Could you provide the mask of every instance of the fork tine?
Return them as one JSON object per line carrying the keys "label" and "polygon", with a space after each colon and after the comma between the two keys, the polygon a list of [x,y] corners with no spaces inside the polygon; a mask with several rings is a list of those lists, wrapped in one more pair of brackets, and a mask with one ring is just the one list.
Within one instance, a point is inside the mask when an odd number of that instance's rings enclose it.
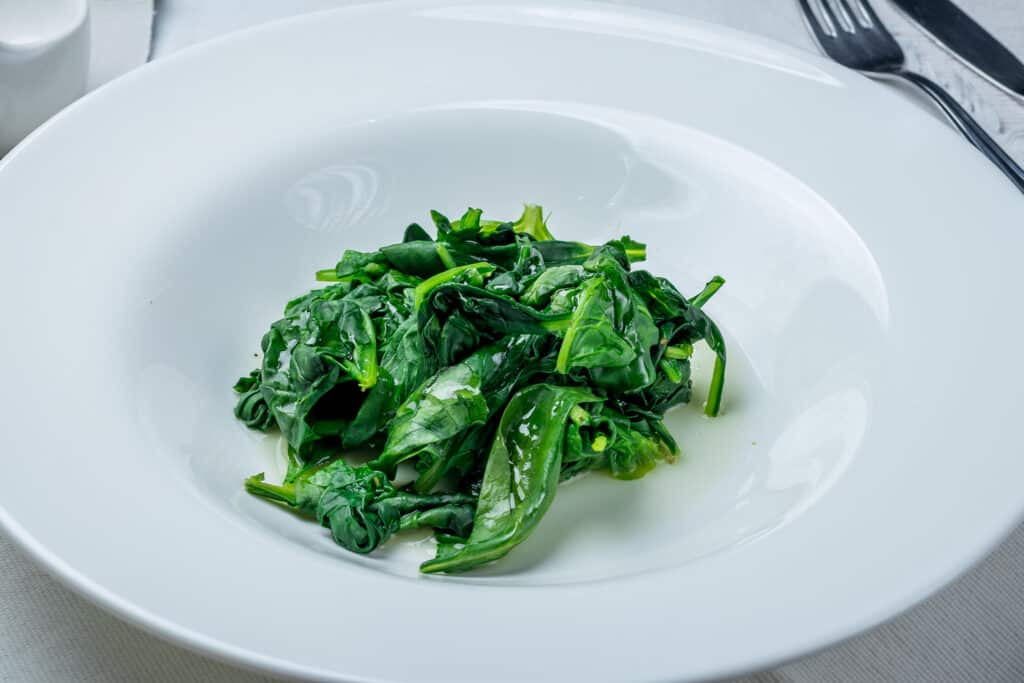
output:
{"label": "fork tine", "polygon": [[819,12],[815,12],[810,3],[810,0],[799,0],[802,9],[805,17],[817,40],[821,43],[834,39],[836,35],[834,21],[832,26],[823,25],[822,21],[829,21],[830,17],[823,12],[821,8],[822,0],[814,0],[816,6]]}
{"label": "fork tine", "polygon": [[798,0],[809,29],[824,52],[835,61],[849,68],[874,73],[890,73],[901,68],[904,62],[904,55],[899,45],[871,10],[869,0]]}
{"label": "fork tine", "polygon": [[[879,33],[890,41],[895,42],[888,30],[875,13],[869,1],[870,0],[850,0],[856,3],[859,9],[863,12],[863,16],[867,17],[869,24],[866,28],[870,28]],[[900,54],[902,59],[902,50]]]}
{"label": "fork tine", "polygon": [[[849,31],[856,31],[859,25],[860,26],[864,24],[858,19],[860,15],[853,9],[847,0],[836,0],[839,11],[843,14],[844,23],[849,26]],[[823,0],[823,4],[828,4],[828,0]]]}
{"label": "fork tine", "polygon": [[852,0],[860,11],[860,16],[866,17],[872,27],[885,27],[883,25],[875,13],[868,0]]}
{"label": "fork tine", "polygon": [[828,0],[815,0],[815,3],[826,22],[830,24],[830,28],[833,30],[836,36],[842,28],[839,19],[833,10]]}

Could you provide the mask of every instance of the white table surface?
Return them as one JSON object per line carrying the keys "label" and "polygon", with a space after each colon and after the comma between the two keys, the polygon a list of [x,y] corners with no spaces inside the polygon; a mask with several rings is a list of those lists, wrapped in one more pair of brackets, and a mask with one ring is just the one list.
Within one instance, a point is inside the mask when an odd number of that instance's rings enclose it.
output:
{"label": "white table surface", "polygon": [[[1024,529],[1020,527],[995,553],[959,580],[913,610],[868,633],[804,659],[740,679],[734,683],[871,683],[887,681],[931,683],[950,682],[1019,683],[1024,680]],[[61,681],[108,683],[124,681],[236,683],[272,680],[186,651],[125,624],[53,581],[0,533],[0,682]],[[947,86],[1018,159],[1024,163],[1024,100],[1007,95],[966,69],[897,14],[882,0],[874,0],[877,11],[905,46],[910,64]],[[354,4],[354,0],[157,0],[151,58],[158,59],[184,47],[236,29],[296,13]],[[611,0],[616,4],[660,9],[736,27],[811,50],[815,50],[793,0]],[[91,83],[97,85],[143,60],[148,37],[148,20],[153,0],[92,0],[96,42]],[[1024,0],[959,0],[959,4],[1016,52],[1024,57]],[[970,466],[971,453],[964,453],[964,466]]]}

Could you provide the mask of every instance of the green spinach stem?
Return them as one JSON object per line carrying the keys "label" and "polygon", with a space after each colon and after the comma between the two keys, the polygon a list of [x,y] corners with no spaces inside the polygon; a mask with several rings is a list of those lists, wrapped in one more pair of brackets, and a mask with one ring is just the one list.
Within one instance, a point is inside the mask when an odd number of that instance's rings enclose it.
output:
{"label": "green spinach stem", "polygon": [[270,484],[264,481],[264,475],[261,473],[245,479],[245,491],[263,498],[286,504],[293,507],[295,506],[297,501],[295,491],[295,486],[287,484],[277,485]]}
{"label": "green spinach stem", "polygon": [[710,384],[708,397],[705,407],[705,414],[710,417],[717,417],[720,411],[724,384],[725,370],[725,364],[720,356],[716,356],[714,367]]}
{"label": "green spinach stem", "polygon": [[715,276],[707,283],[702,291],[689,300],[693,306],[700,308],[724,285],[725,281],[721,276]]}

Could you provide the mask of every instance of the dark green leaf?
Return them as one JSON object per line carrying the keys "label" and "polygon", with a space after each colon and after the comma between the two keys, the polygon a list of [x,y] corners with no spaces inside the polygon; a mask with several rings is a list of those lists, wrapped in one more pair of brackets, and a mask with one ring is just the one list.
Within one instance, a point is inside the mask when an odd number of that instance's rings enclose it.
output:
{"label": "dark green leaf", "polygon": [[[401,242],[370,252],[347,250],[333,268],[317,272],[317,278],[331,283],[292,300],[264,336],[261,368],[236,382],[236,416],[254,429],[278,427],[287,443],[287,472],[283,484],[268,484],[260,474],[245,482],[248,491],[321,521],[339,544],[355,552],[370,552],[402,528],[433,527],[438,541],[437,559],[424,565],[424,571],[461,571],[500,557],[528,536],[552,501],[557,482],[586,471],[603,471],[622,480],[642,477],[660,460],[672,460],[679,449],[661,419],[667,409],[690,400],[693,345],[704,340],[717,355],[705,412],[716,415],[720,408],[726,356],[723,336],[702,308],[724,282],[716,277],[689,300],[667,281],[630,267],[646,257],[646,246],[626,236],[598,245],[554,239],[539,206],[527,205],[516,221],[484,220],[480,209],[470,208],[455,222],[435,211],[436,240],[415,222],[406,228]],[[353,468],[342,459],[346,451],[358,447],[379,450],[371,464]],[[389,479],[403,460],[416,467],[417,479],[401,491]]]}
{"label": "dark green leaf", "polygon": [[411,223],[405,230],[403,238],[403,242],[424,241],[430,241],[430,236],[418,223]]}
{"label": "dark green leaf", "polygon": [[399,408],[390,426],[387,441],[380,456],[371,463],[373,467],[392,473],[396,465],[424,448],[455,436],[470,426],[483,423],[488,415],[487,403],[482,394],[483,364],[488,361],[480,353],[458,364],[444,369],[417,389]]}
{"label": "dark green leaf", "polygon": [[334,539],[345,548],[360,553],[369,553],[399,530],[428,526],[448,533],[467,534],[471,528],[475,503],[474,497],[463,494],[420,495],[396,491],[382,473],[365,466],[353,467],[340,458],[320,467],[310,469],[293,483],[276,485],[266,483],[262,472],[246,480],[246,490],[253,494],[291,508],[302,514],[316,518],[324,526],[329,528]]}
{"label": "dark green leaf", "polygon": [[472,532],[462,549],[423,563],[421,570],[427,573],[464,571],[500,558],[527,538],[553,501],[559,478],[567,419],[572,408],[578,404],[599,400],[584,389],[541,384],[526,388],[514,396],[503,414],[487,462]]}
{"label": "dark green leaf", "polygon": [[260,370],[254,370],[247,376],[240,378],[233,388],[239,395],[234,411],[235,416],[251,428],[264,431],[270,428],[274,423],[270,408],[262,394],[260,386]]}

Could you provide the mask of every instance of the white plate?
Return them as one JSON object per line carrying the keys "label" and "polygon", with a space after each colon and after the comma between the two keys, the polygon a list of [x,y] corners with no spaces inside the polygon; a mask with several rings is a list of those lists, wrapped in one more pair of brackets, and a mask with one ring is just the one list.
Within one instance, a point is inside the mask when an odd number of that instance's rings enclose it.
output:
{"label": "white plate", "polygon": [[[111,610],[163,636],[220,657],[280,673],[359,681],[668,681],[701,679],[769,665],[869,628],[928,595],[981,557],[1021,518],[1024,463],[1016,427],[1023,389],[1017,293],[1022,289],[1024,202],[1005,180],[948,128],[881,87],[807,54],[721,28],[594,4],[431,3],[378,6],[307,16],[206,44],[131,74],[67,110],[3,161],[0,190],[5,245],[0,262],[6,332],[2,338],[5,444],[0,490],[5,528],[57,576]],[[257,339],[288,296],[310,287],[312,270],[332,264],[340,251],[397,240],[404,225],[433,207],[455,213],[470,204],[510,217],[524,200],[545,204],[557,234],[596,241],[625,230],[651,245],[649,267],[692,290],[715,272],[729,279],[710,307],[732,342],[725,416],[705,421],[696,404],[671,420],[687,458],[630,484],[593,476],[564,488],[535,536],[499,565],[464,577],[418,577],[415,564],[430,553],[429,541],[394,543],[374,557],[356,557],[332,546],[321,529],[241,494],[242,477],[274,465],[274,448],[232,419],[230,383],[253,365]]]}

